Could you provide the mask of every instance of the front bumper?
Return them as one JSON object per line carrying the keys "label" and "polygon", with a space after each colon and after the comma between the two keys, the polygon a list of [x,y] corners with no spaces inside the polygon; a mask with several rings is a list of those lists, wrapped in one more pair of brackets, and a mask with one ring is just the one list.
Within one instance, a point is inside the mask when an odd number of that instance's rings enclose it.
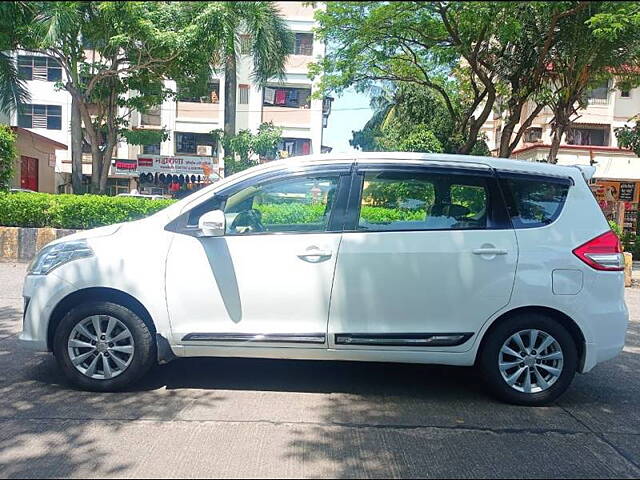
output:
{"label": "front bumper", "polygon": [[47,341],[49,321],[56,306],[65,297],[77,289],[74,285],[52,272],[47,275],[27,275],[24,282],[23,295],[27,301],[25,301],[25,309],[23,317],[23,328],[18,337],[23,346],[33,351],[49,351],[48,341]]}

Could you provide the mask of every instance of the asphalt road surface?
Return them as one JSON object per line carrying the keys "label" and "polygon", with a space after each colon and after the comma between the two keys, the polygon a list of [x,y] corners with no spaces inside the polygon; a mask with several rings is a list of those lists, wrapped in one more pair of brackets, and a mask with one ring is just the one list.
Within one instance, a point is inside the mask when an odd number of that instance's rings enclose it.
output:
{"label": "asphalt road surface", "polygon": [[20,292],[25,265],[0,262],[0,478],[27,477],[293,477],[640,477],[640,287],[625,289],[633,319],[625,350],[619,357],[577,377],[569,391],[557,403],[541,409],[504,405],[489,397],[472,369],[432,366],[239,359],[184,359],[155,369],[129,393],[95,394],[73,390],[65,383],[51,355],[29,353],[17,343],[22,307]]}

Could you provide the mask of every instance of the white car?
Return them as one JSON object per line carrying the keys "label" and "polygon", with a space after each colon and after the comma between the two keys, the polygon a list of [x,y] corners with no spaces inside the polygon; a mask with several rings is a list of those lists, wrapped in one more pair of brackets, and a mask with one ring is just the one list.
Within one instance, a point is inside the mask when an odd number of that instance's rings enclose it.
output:
{"label": "white car", "polygon": [[591,167],[569,167],[494,158],[408,153],[378,153],[355,156],[311,156],[271,162],[236,174],[198,192],[145,219],[74,234],[55,241],[41,250],[30,266],[24,285],[25,311],[21,341],[37,350],[52,351],[68,379],[82,388],[100,391],[119,390],[140,378],[154,362],[165,363],[177,357],[214,356],[422,363],[480,367],[488,386],[500,399],[517,404],[538,405],[552,401],[567,389],[576,371],[583,373],[622,351],[629,317],[624,300],[622,249],[585,181],[595,170]]}

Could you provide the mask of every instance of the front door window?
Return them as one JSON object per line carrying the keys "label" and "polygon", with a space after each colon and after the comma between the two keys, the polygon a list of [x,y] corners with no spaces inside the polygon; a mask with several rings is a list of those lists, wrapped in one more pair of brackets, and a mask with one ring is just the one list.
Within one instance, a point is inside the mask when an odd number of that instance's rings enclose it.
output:
{"label": "front door window", "polygon": [[225,208],[228,235],[244,235],[256,233],[290,233],[294,232],[309,233],[320,233],[327,230],[331,209],[337,188],[339,176],[300,177],[244,188],[228,198]]}

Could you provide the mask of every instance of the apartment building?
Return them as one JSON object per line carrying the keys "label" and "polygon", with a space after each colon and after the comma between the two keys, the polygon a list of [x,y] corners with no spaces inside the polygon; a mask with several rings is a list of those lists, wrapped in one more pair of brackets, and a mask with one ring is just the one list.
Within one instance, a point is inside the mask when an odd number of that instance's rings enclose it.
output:
{"label": "apartment building", "polygon": [[[637,230],[637,214],[640,197],[640,159],[633,152],[619,147],[615,133],[615,129],[629,123],[630,119],[640,113],[640,88],[625,90],[616,87],[615,80],[609,80],[588,92],[588,105],[576,115],[574,125],[564,136],[557,157],[559,164],[569,165],[582,164],[596,166],[595,180],[593,190],[601,206],[609,218],[625,225],[625,230],[633,233]],[[551,121],[554,115],[549,108],[545,108],[526,131],[511,157],[529,161],[546,161],[551,143]],[[487,137],[489,148],[497,155],[503,119],[497,115],[484,124],[482,131]],[[533,105],[528,105],[523,113],[522,118],[527,118],[532,110]]]}
{"label": "apartment building", "polygon": [[[588,92],[588,106],[578,112],[573,126],[564,136],[558,155],[558,164],[594,164],[596,168],[596,178],[621,179],[636,178],[640,181],[640,161],[634,153],[618,147],[615,129],[629,123],[629,119],[640,113],[640,88],[622,90],[615,88],[615,82],[611,80]],[[536,118],[525,133],[517,147],[512,154],[512,158],[534,161],[546,161],[551,143],[551,122],[553,115],[551,109],[545,108]],[[482,131],[488,139],[489,148],[497,155],[502,125],[502,119],[498,114],[485,122]],[[521,118],[527,118],[534,105],[526,105]]]}
{"label": "apartment building", "polygon": [[[223,128],[224,114],[224,72],[211,78],[205,95],[196,96],[179,88],[174,81],[167,81],[166,86],[177,92],[177,98],[168,100],[146,115],[134,111],[130,120],[131,128],[164,129],[170,133],[168,139],[156,145],[139,146],[129,145],[123,140],[118,145],[109,176],[108,187],[111,194],[124,193],[134,189],[151,193],[166,193],[179,186],[197,187],[205,177],[223,175],[222,151],[208,132]],[[295,38],[293,50],[287,60],[284,81],[272,80],[262,87],[251,81],[252,59],[248,50],[249,36],[240,35],[240,58],[237,66],[236,119],[236,130],[248,129],[255,131],[262,122],[272,122],[283,129],[283,140],[279,148],[282,156],[306,155],[321,152],[323,130],[330,112],[330,99],[311,99],[313,83],[307,76],[309,63],[324,55],[326,46],[313,35],[315,9],[325,8],[320,2],[313,6],[300,2],[276,2]],[[70,117],[71,99],[68,92],[55,89],[55,82],[62,78],[63,72],[55,61],[46,57],[24,52],[15,52],[16,60],[31,92],[31,104],[23,111],[12,116],[11,123],[66,145],[70,145]],[[59,191],[70,191],[71,150],[56,150],[56,181]],[[88,147],[83,157],[83,174],[88,177],[92,173]]]}

